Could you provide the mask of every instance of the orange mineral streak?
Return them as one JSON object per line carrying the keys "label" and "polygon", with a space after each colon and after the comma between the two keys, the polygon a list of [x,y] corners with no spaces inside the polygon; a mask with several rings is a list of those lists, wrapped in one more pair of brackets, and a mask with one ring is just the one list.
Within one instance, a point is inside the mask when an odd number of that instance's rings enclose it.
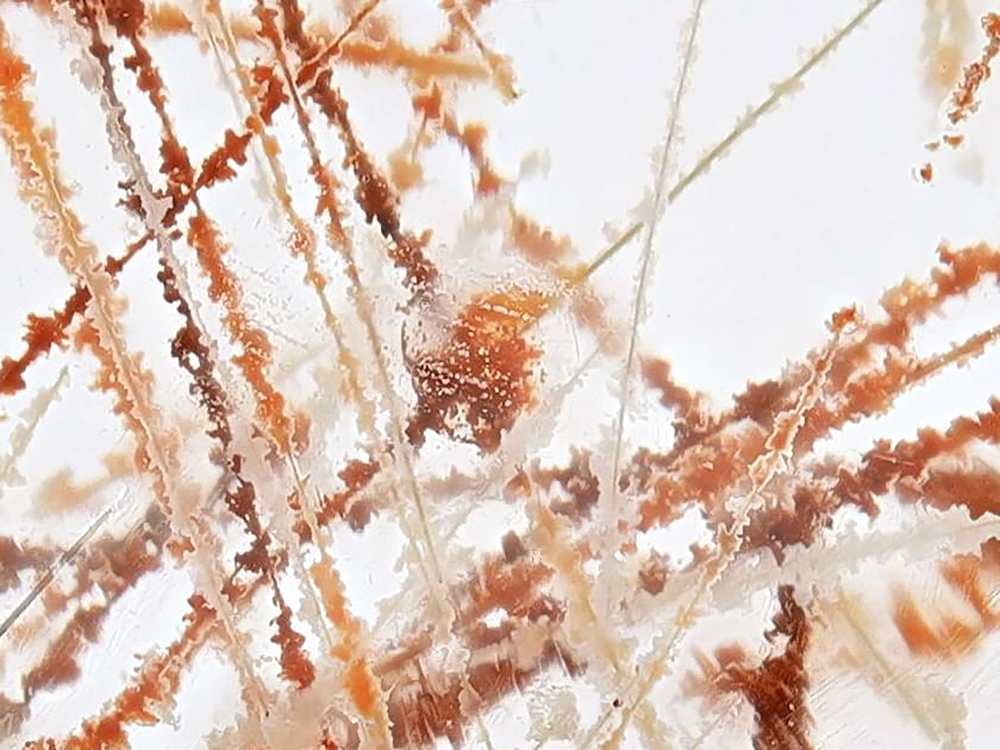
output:
{"label": "orange mineral streak", "polygon": [[967,654],[979,641],[982,635],[981,628],[967,624],[953,615],[947,614],[941,616],[939,627],[934,627],[920,610],[910,595],[900,590],[896,592],[892,617],[898,631],[913,655],[920,657],[932,657],[949,661],[953,661]]}
{"label": "orange mineral streak", "polygon": [[845,497],[862,497],[864,502],[872,502],[872,497],[884,495],[896,488],[902,500],[909,502],[921,502],[942,509],[958,506],[966,507],[974,519],[988,512],[996,513],[998,509],[996,491],[1000,486],[995,469],[979,464],[971,472],[963,473],[944,466],[928,466],[932,460],[942,456],[958,454],[973,441],[980,440],[995,444],[1000,443],[1000,400],[992,398],[989,409],[971,417],[958,417],[943,433],[930,428],[921,428],[916,441],[900,441],[893,445],[887,440],[881,440],[863,457],[860,469],[852,475],[850,483],[840,482],[833,490]]}
{"label": "orange mineral streak", "polygon": [[[858,416],[879,413],[888,407],[893,397],[910,385],[933,372],[914,365],[906,350],[914,328],[942,309],[949,299],[963,295],[1000,274],[1000,253],[987,245],[981,244],[955,251],[945,245],[939,248],[940,264],[933,269],[929,280],[923,283],[907,280],[887,290],[880,303],[886,315],[884,320],[859,326],[860,335],[847,338],[834,357],[828,378],[827,390],[833,394],[842,393],[848,397],[839,411],[832,411],[820,404],[812,409],[799,437],[800,450],[806,450],[817,439]],[[856,377],[857,372],[870,366],[874,351],[879,345],[890,349],[883,359],[881,371]]]}
{"label": "orange mineral streak", "polygon": [[265,333],[252,325],[242,306],[242,286],[237,276],[222,260],[229,248],[222,242],[218,230],[207,216],[200,212],[189,220],[188,241],[196,252],[200,266],[210,282],[209,295],[214,302],[221,303],[225,310],[223,321],[233,343],[241,346],[242,352],[233,358],[253,390],[257,404],[256,413],[282,454],[288,454],[292,447],[293,421],[286,413],[284,396],[274,388],[267,378],[266,371],[270,364],[271,346]]}
{"label": "orange mineral streak", "polygon": [[[905,496],[911,497],[915,494],[928,505],[942,509],[946,509],[960,505],[968,508],[970,517],[975,520],[986,514],[1000,515],[1000,473],[988,465],[982,464],[974,465],[970,471],[931,469],[916,483],[901,489]],[[903,467],[906,473],[910,472],[910,467]]]}
{"label": "orange mineral streak", "polygon": [[323,560],[312,567],[310,572],[322,597],[325,613],[343,638],[342,643],[334,649],[333,657],[349,663],[345,684],[353,702],[363,717],[388,725],[384,707],[386,702],[381,686],[375,676],[364,650],[362,623],[350,613],[342,579],[330,559],[324,556]]}
{"label": "orange mineral streak", "polygon": [[[355,200],[364,213],[366,222],[376,221],[384,237],[392,241],[388,254],[396,266],[406,270],[404,284],[416,294],[426,293],[439,273],[423,252],[431,237],[428,231],[419,237],[402,230],[398,211],[399,197],[356,136],[347,114],[348,105],[338,90],[331,85],[332,73],[324,69],[304,93],[314,100],[322,112],[336,128],[346,151],[344,167],[351,169],[357,181]],[[309,171],[320,189],[316,215],[326,213],[330,220],[328,234],[332,244],[343,252],[350,268],[348,272],[355,290],[357,278],[350,252],[350,242],[342,223],[344,214],[336,198],[340,183],[322,162],[315,144],[309,118],[302,107],[297,105],[296,114],[300,128],[306,138],[311,163]],[[302,12],[293,0],[280,0],[285,22],[283,34],[304,59],[316,55],[317,46],[304,32],[302,26]],[[254,13],[260,23],[259,36],[270,42],[278,56],[284,56],[285,44],[273,10],[259,6]],[[359,17],[355,16],[342,38],[356,28]]]}
{"label": "orange mineral streak", "polygon": [[[255,78],[258,84],[266,82],[267,92],[261,104],[263,115],[271,116],[266,108],[285,102],[293,103],[296,120],[303,137],[310,164],[308,170],[319,190],[315,216],[327,215],[326,243],[343,257],[353,293],[358,290],[358,277],[351,250],[350,238],[343,224],[348,212],[340,205],[337,195],[340,184],[323,160],[314,133],[310,116],[291,77],[285,41],[277,24],[279,13],[259,2],[253,13],[259,24],[257,35],[272,47],[278,61],[264,73],[258,68]],[[344,331],[325,294],[328,279],[319,269],[317,253],[317,239],[312,227],[296,212],[287,188],[287,178],[278,156],[277,142],[272,135],[262,132],[265,150],[275,183],[274,192],[292,227],[290,246],[292,254],[303,259],[307,269],[305,279],[313,288],[323,311],[324,323],[336,342],[340,364],[347,372],[344,392],[358,405],[361,424],[370,426],[374,420],[374,406],[363,391],[357,359],[346,343]],[[304,16],[295,3],[281,2],[285,36],[295,41],[295,46],[303,55],[314,49],[300,27]],[[312,533],[304,534],[309,525],[300,519],[296,530],[304,540]],[[282,81],[276,75],[279,68],[282,74]],[[283,85],[284,89],[274,94],[276,88]],[[219,22],[225,22],[218,12]]]}
{"label": "orange mineral streak", "polygon": [[100,493],[118,481],[132,476],[134,472],[134,465],[127,451],[105,454],[101,461],[106,473],[88,481],[79,482],[75,480],[72,468],[64,468],[51,474],[39,484],[36,496],[36,508],[45,513],[62,513],[79,509],[86,509],[93,499],[100,497]]}
{"label": "orange mineral streak", "polygon": [[475,297],[461,312],[440,349],[420,353],[407,361],[418,402],[407,429],[408,440],[415,446],[423,445],[426,430],[441,432],[454,439],[475,444],[485,453],[497,451],[502,433],[512,428],[519,414],[533,405],[532,369],[541,352],[525,340],[525,332],[556,302],[552,296],[537,292],[514,290]]}
{"label": "orange mineral streak", "polygon": [[305,62],[295,77],[295,86],[303,87],[315,79],[320,72],[329,72],[329,65],[340,53],[342,43],[361,26],[362,23],[375,9],[381,0],[368,0],[357,11],[352,13],[346,28],[325,48],[319,49],[314,41],[307,40],[302,30],[304,15],[297,4],[282,0],[282,7],[286,20],[286,35],[297,47]]}
{"label": "orange mineral streak", "polygon": [[[461,743],[499,699],[534,699],[528,684],[550,664],[572,681],[586,669],[560,640],[567,608],[552,569],[513,530],[495,529],[501,554],[489,554],[460,569],[466,559],[441,548],[455,615],[444,628],[414,607],[397,643],[372,645],[350,611],[338,570],[323,553],[300,586],[314,585],[341,640],[312,664],[277,583],[303,546],[274,544],[268,529],[307,507],[317,481],[338,466],[343,488],[322,499],[316,515],[321,525],[341,518],[363,533],[374,509],[390,507],[393,472],[371,459],[312,461],[295,492],[258,482],[279,497],[258,509],[257,466],[274,467],[279,452],[307,454],[309,421],[287,413],[284,397],[266,380],[273,363],[270,344],[242,308],[241,266],[224,264],[227,249],[198,196],[236,177],[256,136],[274,169],[274,204],[290,219],[289,251],[309,263],[304,281],[318,291],[334,287],[314,264],[316,237],[292,209],[280,160],[289,156],[281,128],[268,133],[283,106],[295,110],[330,245],[343,254],[352,302],[363,309],[349,236],[362,221],[376,223],[412,297],[408,321],[433,303],[451,266],[433,264],[426,253],[429,236],[406,232],[399,193],[420,180],[419,148],[441,131],[471,158],[476,201],[504,187],[486,155],[487,126],[463,120],[445,105],[456,84],[490,77],[510,99],[516,95],[508,62],[488,48],[474,25],[489,0],[441,2],[450,33],[427,53],[407,48],[375,0],[343,2],[348,29],[305,34],[306,15],[294,0],[259,1],[254,23],[209,5],[210,23],[197,23],[202,52],[220,51],[233,36],[242,42],[223,67],[236,71],[251,114],[240,127],[221,133],[197,170],[167,116],[168,94],[144,39],[150,33],[195,36],[193,24],[176,6],[146,6],[141,0],[69,1],[77,23],[92,31],[88,49],[104,71],[102,105],[122,113],[114,127],[129,128],[113,91],[119,63],[132,72],[161,123],[160,190],[126,175],[120,206],[144,220],[148,193],[171,204],[157,232],[158,250],[185,209],[193,208],[187,234],[238,354],[235,360],[254,393],[255,417],[272,444],[244,466],[233,433],[250,419],[215,377],[210,334],[197,323],[200,301],[161,256],[154,270],[168,306],[182,317],[169,349],[210,423],[212,459],[223,475],[201,509],[212,524],[231,523],[219,505],[240,520],[250,545],[238,553],[219,594],[230,603],[249,602],[246,574],[273,590],[275,635],[254,645],[254,658],[279,658],[281,677],[295,689],[310,686],[319,670],[343,687],[348,706],[334,694],[324,715],[295,712],[299,730],[326,747],[364,748],[357,728],[368,718],[399,746],[427,745],[443,737]],[[1000,261],[996,250],[982,245],[959,251],[941,248],[941,262],[926,282],[905,281],[885,293],[882,318],[868,323],[850,308],[833,316],[836,339],[773,379],[749,385],[722,414],[709,413],[699,392],[674,380],[671,362],[641,353],[645,386],[669,413],[676,440],[663,454],[641,445],[617,482],[635,504],[627,517],[597,517],[601,489],[589,449],[574,447],[568,465],[546,466],[528,453],[504,489],[512,505],[532,499],[570,520],[563,525],[579,561],[595,561],[588,536],[598,526],[633,532],[615,550],[635,579],[616,604],[628,609],[630,594],[641,588],[643,605],[674,584],[675,574],[722,567],[715,550],[698,546],[687,569],[678,571],[665,554],[643,554],[628,520],[638,507],[641,527],[671,522],[693,504],[732,555],[767,548],[781,565],[792,545],[811,546],[833,530],[832,515],[849,503],[874,517],[890,492],[913,514],[912,504],[964,510],[973,518],[1000,513],[998,472],[975,455],[1000,443],[1000,405],[954,421],[946,430],[924,429],[908,442],[878,441],[860,460],[813,455],[817,442],[855,420],[886,413],[901,394],[951,364],[963,364],[997,340],[1000,328],[983,331],[940,355],[921,360],[914,353],[913,331],[952,300],[997,279]],[[123,312],[110,280],[155,231],[101,267],[57,175],[54,135],[37,127],[26,94],[31,71],[4,40],[0,47],[0,124],[27,205],[43,217],[49,244],[75,280],[65,305],[46,316],[27,316],[24,355],[0,362],[0,394],[22,390],[28,365],[70,340],[93,349],[100,363],[99,387],[110,392],[141,446],[135,463],[152,471],[163,506],[175,464],[172,439],[190,435],[156,416],[178,417],[169,405],[151,409],[148,374],[127,350],[116,322]],[[405,351],[406,362],[386,362],[391,375],[410,375],[417,397],[407,437],[419,445],[428,430],[496,452],[504,434],[534,402],[534,368],[541,354],[527,339],[531,328],[558,300],[535,291],[489,291],[474,295],[439,338]],[[0,697],[0,724],[20,726],[39,692],[71,684],[84,667],[84,650],[105,647],[108,613],[126,590],[174,551],[180,563],[213,551],[197,540],[170,538],[165,512],[152,503],[143,528],[122,538],[94,540],[79,554],[73,580],[46,588],[33,622],[17,622],[10,632],[16,640],[39,637],[46,618],[66,615],[22,680],[23,703]],[[744,697],[756,715],[755,748],[809,747],[807,689],[822,680],[805,668],[812,626],[790,587],[781,586],[767,659],[741,647],[722,648],[700,662],[714,692]],[[136,678],[72,739],[67,747],[126,747],[129,723],[156,723],[170,709],[183,672],[222,622],[248,613],[246,609],[216,613],[196,594],[178,642],[146,656]],[[997,623],[992,603],[1000,543],[992,539],[976,554],[945,558],[940,576],[961,600],[955,611],[924,611],[902,594],[893,621],[914,655],[954,660],[968,652]],[[391,183],[378,166],[386,155],[367,151],[348,118],[348,102],[332,84],[343,64],[401,72],[420,122],[406,149],[388,157]],[[507,247],[536,264],[560,263],[571,250],[570,240],[513,211]],[[45,572],[61,555],[29,537],[0,536],[0,589],[26,584],[24,571]],[[789,462],[738,532],[729,532],[731,497],[760,487],[750,474],[761,456],[781,453]],[[992,15],[983,20],[990,42],[980,61],[968,68],[951,110],[970,116],[1000,41],[1000,21]],[[455,471],[447,478],[419,475],[433,501],[450,502],[449,493],[475,479]],[[347,152],[342,169],[322,153],[326,134],[309,119],[316,104]],[[317,696],[275,693],[273,726]],[[322,543],[300,515],[292,525],[314,553]],[[65,19],[44,2],[29,7],[49,23]],[[338,199],[342,181],[353,185],[357,210]],[[114,52],[102,38],[106,18],[118,35]],[[569,286],[584,281],[586,273],[556,271]],[[255,67],[242,69],[238,55],[249,48]],[[955,147],[963,136],[946,134],[939,142]],[[621,696],[605,696],[610,707],[622,709]],[[242,740],[243,724],[223,741]],[[339,409],[333,392],[321,408]],[[55,749],[55,739],[26,745]]]}
{"label": "orange mineral streak", "polygon": [[230,161],[241,165],[246,163],[246,151],[254,134],[251,130],[238,136],[234,131],[227,129],[224,136],[225,140],[224,144],[211,153],[204,161],[195,184],[196,189],[210,187],[218,182],[232,179],[236,177],[236,171],[230,165]]}
{"label": "orange mineral streak", "polygon": [[[113,394],[115,398],[114,413],[122,416],[133,433],[140,437],[140,445],[136,451],[135,458],[136,466],[142,471],[152,468],[158,489],[158,494],[166,500],[166,478],[159,467],[153,466],[148,450],[149,440],[145,437],[146,429],[142,419],[138,417],[139,407],[135,392],[121,376],[118,361],[102,340],[97,328],[87,320],[80,325],[76,337],[76,346],[80,348],[89,348],[101,365],[95,384],[96,388]],[[153,374],[141,369],[141,354],[131,356],[124,364],[140,375],[132,382],[142,388],[142,396],[149,397]]]}
{"label": "orange mineral streak", "polygon": [[380,685],[373,675],[366,659],[362,658],[351,663],[345,678],[348,691],[355,705],[363,716],[375,719],[382,711],[386,701]]}
{"label": "orange mineral streak", "polygon": [[394,38],[390,38],[377,45],[364,42],[347,42],[341,45],[339,59],[363,68],[374,67],[387,70],[404,71],[415,77],[438,79],[452,78],[464,81],[477,81],[489,78],[490,71],[477,63],[456,59],[452,56],[421,52],[411,48]]}
{"label": "orange mineral streak", "polygon": [[952,95],[952,108],[947,116],[953,125],[963,121],[978,108],[977,93],[981,85],[991,76],[991,63],[1000,51],[1000,15],[991,12],[982,18],[981,24],[988,40],[979,60],[972,63],[965,68],[962,81]]}
{"label": "orange mineral streak", "polygon": [[[396,67],[395,63],[412,61],[413,65],[399,65],[400,69],[405,69],[414,86],[427,90],[430,84],[430,94],[422,94],[413,98],[413,105],[422,120],[415,143],[411,146],[405,145],[398,151],[390,155],[389,164],[393,185],[403,192],[421,181],[422,167],[414,157],[425,136],[425,127],[429,118],[422,110],[426,99],[430,97],[435,120],[447,120],[453,137],[471,154],[479,170],[478,193],[485,195],[496,191],[502,182],[491,167],[482,145],[486,130],[480,123],[460,129],[454,116],[445,110],[440,101],[441,89],[435,82],[454,76],[471,82],[481,74],[491,76],[495,72],[459,62],[452,57],[458,50],[460,39],[454,26],[448,40],[435,46],[435,51],[446,52],[444,56],[431,55],[425,60],[413,59],[395,39],[381,18],[373,15],[370,19],[369,29],[378,21],[379,34],[368,34],[380,43],[376,48],[381,56],[378,62],[381,67],[391,68]],[[350,27],[337,38],[341,41],[338,51],[345,61],[351,62],[350,56],[368,48],[364,44],[344,41],[347,35],[356,25],[353,21]],[[300,54],[309,57],[316,54],[314,45],[309,43],[298,24],[288,37],[300,50]],[[310,78],[318,68],[311,62],[304,71]],[[369,6],[365,5],[354,19],[368,12]],[[290,5],[289,0],[282,0],[282,8]],[[331,36],[323,30],[320,35],[325,39]],[[471,19],[482,9],[477,7]],[[446,67],[435,74],[431,71]]]}
{"label": "orange mineral streak", "polygon": [[45,230],[50,248],[55,251],[67,272],[79,278],[90,294],[88,320],[77,334],[77,346],[89,346],[100,363],[97,386],[115,396],[115,413],[122,415],[137,441],[135,461],[140,471],[151,470],[156,493],[164,507],[169,509],[168,472],[173,460],[173,444],[169,437],[159,434],[157,413],[151,407],[152,373],[143,367],[141,354],[131,354],[124,349],[123,336],[117,317],[124,304],[113,296],[110,276],[98,267],[96,247],[82,237],[83,224],[65,201],[70,192],[60,178],[57,165],[58,157],[51,131],[39,131],[31,105],[22,91],[30,75],[30,69],[10,46],[4,25],[0,21],[0,132],[19,173],[19,187],[22,197],[33,209]]}
{"label": "orange mineral streak", "polygon": [[[0,20],[0,131],[9,151],[12,164],[19,175],[19,193],[40,219],[49,221],[55,226],[46,230],[49,235],[49,250],[57,252],[62,263],[70,273],[84,264],[94,265],[96,247],[82,237],[83,224],[64,200],[72,193],[58,175],[58,154],[54,144],[54,134],[51,130],[39,128],[34,116],[33,107],[23,91],[32,76],[31,69],[10,45],[5,27]],[[44,344],[44,338],[54,332],[42,324],[39,345]]]}
{"label": "orange mineral streak", "polygon": [[[472,60],[456,58],[454,55],[423,51],[410,47],[394,36],[386,35],[376,43],[365,41],[341,41],[334,49],[336,61],[364,69],[376,68],[391,71],[404,72],[416,78],[441,80],[452,79],[463,81],[476,82],[490,79],[492,74],[488,67]],[[183,8],[167,4],[157,4],[147,8],[147,22],[146,29],[151,36],[194,36],[193,23]],[[228,18],[234,38],[246,42],[259,42],[252,19],[234,12]],[[334,33],[325,21],[313,20],[309,27],[311,36],[329,47],[333,45]],[[301,85],[332,61],[328,59],[321,62],[312,60],[300,70]]]}
{"label": "orange mineral streak", "polygon": [[[881,300],[886,319],[874,323],[862,321],[856,311],[838,319],[840,326],[852,325],[832,352],[820,399],[806,410],[793,442],[793,455],[806,455],[817,441],[850,421],[888,411],[896,398],[911,386],[939,372],[943,366],[980,354],[999,334],[993,329],[976,335],[943,356],[918,361],[906,351],[914,328],[940,310],[947,300],[968,294],[972,289],[1000,277],[1000,253],[984,243],[957,251],[944,246],[938,250],[941,261],[925,284],[908,280],[888,290]],[[776,415],[793,407],[807,379],[808,369],[800,365],[788,368],[788,374],[780,381],[751,386],[746,393],[734,398],[737,408],[694,429],[678,430],[678,443],[665,456],[639,451],[622,479],[624,487],[639,479],[638,489],[653,488],[653,495],[641,502],[641,530],[679,518],[691,499],[703,505],[711,519],[718,510],[723,491],[734,486],[764,447],[761,440],[772,428]],[[880,480],[886,462],[880,456],[892,456],[889,445],[880,443],[864,462],[853,489],[845,479],[834,488],[841,501],[855,504],[870,513],[874,511],[873,497],[887,493],[889,484]],[[900,471],[886,479],[894,482],[908,466],[920,468],[926,463],[903,442],[894,452],[906,451],[907,455],[893,458]],[[965,417],[952,427],[960,432],[992,432],[994,418],[982,413],[978,419],[987,421],[973,429]],[[878,346],[889,349],[878,366],[872,367],[873,353]],[[824,501],[825,509],[811,524],[825,523],[824,516],[838,506]],[[967,442],[968,436],[951,445],[950,451]]]}
{"label": "orange mineral streak", "polygon": [[414,108],[425,117],[427,121],[439,126],[448,137],[460,144],[468,154],[477,171],[475,187],[478,196],[487,196],[496,192],[503,186],[504,182],[495,171],[488,157],[484,146],[488,133],[486,127],[481,123],[459,124],[455,116],[444,108],[442,99],[443,95],[441,87],[436,84],[431,87],[430,92],[419,94],[413,98]]}
{"label": "orange mineral streak", "polygon": [[992,537],[980,546],[980,554],[963,554],[950,556],[941,562],[941,579],[965,602],[978,618],[978,622],[969,622],[968,614],[955,612],[952,605],[938,604],[932,614],[925,614],[907,591],[898,586],[894,595],[893,621],[912,654],[919,657],[950,661],[955,661],[968,655],[988,635],[1000,626],[1000,618],[992,606],[996,591],[995,587],[1000,569],[1000,540]]}
{"label": "orange mineral streak", "polygon": [[164,654],[145,660],[135,683],[124,690],[116,699],[111,709],[98,719],[85,721],[79,734],[70,738],[61,746],[66,750],[104,750],[108,748],[126,748],[131,746],[125,727],[129,724],[151,724],[159,722],[161,713],[169,708],[179,687],[183,672],[189,667],[194,656],[209,636],[216,622],[215,612],[201,595],[196,594],[188,600],[192,611],[185,615],[185,630],[179,639],[169,646]]}
{"label": "orange mineral streak", "polygon": [[399,214],[399,196],[392,188],[387,178],[377,169],[373,160],[360,143],[347,116],[348,105],[338,90],[331,86],[331,73],[323,72],[308,92],[322,112],[337,129],[346,151],[344,166],[352,171],[356,178],[355,200],[364,213],[366,223],[377,222],[383,236],[392,241],[389,251],[390,257],[396,266],[405,270],[404,284],[415,294],[425,294],[439,275],[439,271],[423,252],[430,239],[430,233],[426,232],[419,237],[402,229]]}
{"label": "orange mineral streak", "polygon": [[[942,577],[952,588],[957,593],[964,598],[975,611],[984,625],[994,629],[1000,623],[1000,619],[991,605],[992,592],[987,588],[983,569],[989,567],[989,562],[982,557],[968,554],[954,556],[942,563],[941,569]],[[984,547],[991,547],[995,550],[1000,541],[994,538],[987,542]]]}
{"label": "orange mineral streak", "polygon": [[725,497],[723,491],[745,477],[753,461],[764,453],[767,434],[761,427],[746,426],[742,431],[731,430],[712,436],[688,450],[673,465],[672,470],[654,480],[652,497],[643,502],[640,509],[640,529],[644,530],[673,521],[682,515],[691,497],[705,507],[710,516],[715,516],[723,509]]}
{"label": "orange mineral streak", "polygon": [[357,645],[358,639],[361,634],[361,623],[349,611],[343,583],[338,572],[329,558],[325,558],[309,570],[323,598],[324,609],[328,618],[338,629],[344,637],[344,648],[348,653],[338,650],[338,657],[343,658],[349,658],[349,654]]}
{"label": "orange mineral streak", "polygon": [[[109,0],[103,6],[108,23],[113,27],[120,38],[127,39],[133,53],[124,58],[124,66],[135,74],[137,86],[147,97],[158,117],[162,129],[160,152],[163,160],[159,171],[168,177],[167,193],[174,199],[173,211],[167,221],[171,224],[174,217],[182,209],[185,198],[190,198],[194,190],[195,174],[186,149],[176,136],[172,122],[166,108],[168,97],[160,72],[142,38],[145,34],[147,22],[146,6],[139,0]],[[89,16],[89,22],[92,26],[97,22],[90,7],[82,3],[77,3],[77,13],[81,16]],[[106,46],[92,47],[92,52],[99,57],[107,58],[111,48]]]}
{"label": "orange mineral streak", "polygon": [[86,287],[78,286],[62,308],[50,315],[40,317],[33,314],[28,314],[25,326],[26,330],[23,339],[27,346],[26,350],[19,358],[4,357],[0,365],[0,395],[11,395],[25,388],[24,375],[30,365],[49,352],[54,345],[62,347],[67,336],[67,330],[74,319],[84,313],[91,297]]}
{"label": "orange mineral streak", "polygon": [[534,220],[517,211],[512,211],[512,223],[510,235],[510,243],[532,263],[540,264],[551,263],[563,260],[568,256],[571,250],[570,238],[566,236],[555,236],[551,229],[544,228]]}

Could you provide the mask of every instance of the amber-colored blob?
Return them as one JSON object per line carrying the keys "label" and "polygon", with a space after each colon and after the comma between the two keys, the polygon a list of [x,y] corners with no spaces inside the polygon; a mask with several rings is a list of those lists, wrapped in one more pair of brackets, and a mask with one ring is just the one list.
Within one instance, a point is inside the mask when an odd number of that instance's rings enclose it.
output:
{"label": "amber-colored blob", "polygon": [[480,296],[466,306],[454,324],[443,347],[406,359],[417,396],[417,406],[407,428],[407,437],[415,447],[423,444],[426,430],[434,430],[457,440],[475,444],[484,452],[493,452],[499,447],[502,434],[512,427],[520,413],[533,404],[532,368],[542,352],[525,340],[525,332],[551,304],[552,297],[537,292],[517,291]]}
{"label": "amber-colored blob", "polygon": [[405,192],[423,183],[423,169],[420,163],[412,156],[414,149],[410,144],[404,143],[401,147],[390,154],[389,163],[390,177],[395,188],[401,192]]}

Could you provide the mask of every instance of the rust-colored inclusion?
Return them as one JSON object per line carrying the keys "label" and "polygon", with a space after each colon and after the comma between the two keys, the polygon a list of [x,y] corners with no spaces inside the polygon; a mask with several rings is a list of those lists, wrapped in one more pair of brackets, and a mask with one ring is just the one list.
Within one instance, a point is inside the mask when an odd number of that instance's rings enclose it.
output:
{"label": "rust-colored inclusion", "polygon": [[[371,507],[364,500],[357,497],[377,474],[380,468],[379,464],[373,461],[363,461],[355,459],[350,461],[344,469],[337,473],[346,486],[344,490],[325,496],[317,513],[317,522],[321,525],[329,524],[335,517],[346,519],[353,531],[362,531],[371,518]],[[301,527],[301,533],[308,533],[308,527]]]}
{"label": "rust-colored inclusion", "polygon": [[502,434],[513,426],[519,415],[533,404],[533,367],[540,356],[540,350],[526,340],[526,331],[551,304],[551,297],[540,293],[521,290],[478,296],[461,312],[442,347],[407,358],[407,364],[417,396],[417,406],[407,428],[407,436],[413,445],[422,446],[427,430],[437,431],[453,439],[477,445],[484,452],[494,452],[499,447]]}
{"label": "rust-colored inclusion", "polygon": [[0,393],[10,395],[26,387],[22,376],[32,362],[48,352],[55,345],[61,345],[66,337],[66,330],[73,318],[83,312],[90,300],[89,290],[83,286],[79,286],[62,309],[48,316],[29,315],[25,324],[26,330],[23,338],[27,346],[27,351],[17,359],[5,356],[0,367]]}
{"label": "rust-colored inclusion", "polygon": [[777,589],[779,610],[772,619],[774,627],[763,635],[771,644],[780,638],[785,641],[783,649],[754,666],[743,648],[738,645],[721,646],[715,652],[715,660],[699,655],[702,674],[687,681],[695,692],[741,693],[754,709],[757,728],[753,738],[754,750],[774,750],[780,748],[807,750],[812,747],[808,734],[810,716],[806,704],[806,695],[810,682],[805,660],[812,636],[812,628],[805,610],[797,601],[792,586],[784,584]]}
{"label": "rust-colored inclusion", "polygon": [[980,60],[973,62],[964,69],[962,82],[952,96],[952,108],[947,116],[954,125],[968,117],[978,106],[976,95],[980,87],[991,76],[991,63],[1000,51],[1000,15],[989,13],[982,20],[982,27],[988,38],[988,42],[982,53]]}

